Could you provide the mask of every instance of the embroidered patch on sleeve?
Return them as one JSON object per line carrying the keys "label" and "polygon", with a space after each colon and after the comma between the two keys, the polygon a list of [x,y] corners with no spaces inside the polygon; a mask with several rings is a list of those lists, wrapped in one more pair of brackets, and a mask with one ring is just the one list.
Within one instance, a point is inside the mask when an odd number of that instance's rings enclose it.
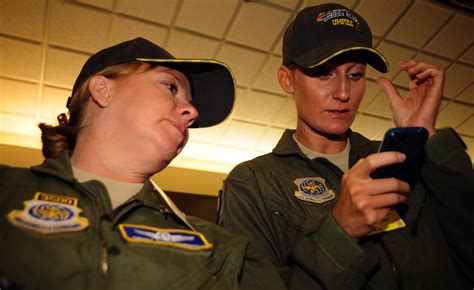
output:
{"label": "embroidered patch on sleeve", "polygon": [[43,234],[49,234],[80,231],[83,230],[89,226],[89,222],[87,218],[79,216],[82,211],[77,205],[78,201],[77,198],[52,194],[37,192],[32,200],[28,200],[24,201],[24,210],[12,210],[6,215],[9,222],[18,227],[31,231]]}
{"label": "embroidered patch on sleeve", "polygon": [[126,224],[120,224],[119,227],[122,237],[128,242],[133,243],[142,243],[173,247],[185,250],[198,251],[211,249],[213,245],[207,241],[202,233],[187,230],[175,229],[166,229],[146,226],[142,225]]}
{"label": "embroidered patch on sleeve", "polygon": [[325,183],[325,179],[318,177],[310,177],[304,178],[297,179],[293,182],[297,185],[298,190],[294,192],[296,197],[302,200],[320,204],[333,200],[335,198],[335,194],[332,189],[327,188]]}

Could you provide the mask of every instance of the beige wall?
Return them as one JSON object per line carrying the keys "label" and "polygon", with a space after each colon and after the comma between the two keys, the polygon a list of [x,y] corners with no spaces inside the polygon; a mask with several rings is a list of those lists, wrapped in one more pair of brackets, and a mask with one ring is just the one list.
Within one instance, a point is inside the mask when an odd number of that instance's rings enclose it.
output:
{"label": "beige wall", "polygon": [[[169,166],[163,171],[153,176],[153,180],[162,188],[166,191],[216,196],[218,191],[221,187],[222,181],[226,176],[226,174],[186,169]],[[27,167],[41,163],[43,159],[40,149],[36,149],[0,144],[0,164],[4,164],[19,167]]]}

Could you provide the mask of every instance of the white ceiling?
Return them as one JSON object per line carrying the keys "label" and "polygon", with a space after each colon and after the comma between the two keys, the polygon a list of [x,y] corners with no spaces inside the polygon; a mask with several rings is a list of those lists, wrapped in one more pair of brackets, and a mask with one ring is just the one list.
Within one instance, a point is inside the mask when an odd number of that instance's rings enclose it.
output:
{"label": "white ceiling", "polygon": [[[296,120],[293,100],[280,89],[276,77],[276,71],[281,61],[281,38],[285,27],[298,11],[304,7],[326,1],[296,0],[241,1],[237,0],[21,0],[0,0],[0,143],[39,148],[39,130],[35,125],[40,121],[54,122],[57,115],[66,110],[65,103],[75,78],[88,56],[104,47],[139,36],[147,38],[164,47],[178,57],[216,58],[227,63],[235,73],[237,84],[237,102],[231,117],[220,125],[206,129],[192,130],[189,144],[175,161],[173,165],[215,171],[226,172],[239,162],[270,151],[274,146],[285,128],[294,128]],[[414,57],[433,63],[446,69],[445,95],[436,127],[452,126],[459,132],[469,148],[470,156],[474,159],[474,14],[465,13],[432,0],[344,0],[339,2],[354,9],[366,19],[372,27],[375,45],[391,62],[391,71],[385,75],[392,79],[402,92],[406,92],[408,78],[397,69],[397,61]],[[386,129],[392,126],[387,100],[373,79],[378,74],[373,70],[369,70],[367,91],[353,128],[372,138],[380,139]]]}

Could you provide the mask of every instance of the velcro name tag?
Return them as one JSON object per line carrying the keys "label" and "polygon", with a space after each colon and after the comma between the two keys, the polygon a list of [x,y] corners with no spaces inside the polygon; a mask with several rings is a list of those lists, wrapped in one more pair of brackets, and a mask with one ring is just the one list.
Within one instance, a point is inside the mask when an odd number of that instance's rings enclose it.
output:
{"label": "velcro name tag", "polygon": [[133,243],[156,244],[154,245],[168,246],[191,251],[198,251],[211,249],[213,245],[207,241],[203,234],[193,231],[178,229],[167,229],[131,224],[120,224],[119,229],[123,238],[128,242]]}

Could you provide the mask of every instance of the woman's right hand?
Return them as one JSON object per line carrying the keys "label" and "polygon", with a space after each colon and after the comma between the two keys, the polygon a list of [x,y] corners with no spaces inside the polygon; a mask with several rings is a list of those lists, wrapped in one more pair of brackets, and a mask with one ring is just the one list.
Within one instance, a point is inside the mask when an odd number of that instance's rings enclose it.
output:
{"label": "woman's right hand", "polygon": [[367,235],[379,224],[385,219],[390,212],[390,207],[400,203],[404,203],[407,199],[406,195],[410,189],[408,183],[394,178],[375,179],[371,178],[371,174],[378,168],[397,163],[403,162],[405,158],[404,154],[396,152],[384,152],[382,153],[376,153],[360,160],[348,171],[344,175],[342,179],[341,189],[339,198],[332,212],[334,218],[350,237],[357,239]]}

